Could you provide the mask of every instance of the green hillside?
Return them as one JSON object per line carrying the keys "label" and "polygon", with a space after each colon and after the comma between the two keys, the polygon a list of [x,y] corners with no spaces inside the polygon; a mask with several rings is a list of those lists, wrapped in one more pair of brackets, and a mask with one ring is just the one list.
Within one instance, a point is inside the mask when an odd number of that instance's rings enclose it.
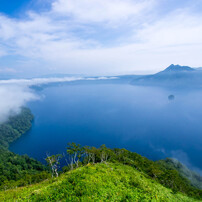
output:
{"label": "green hillside", "polygon": [[20,113],[16,115],[10,116],[6,122],[0,124],[0,190],[3,190],[18,186],[22,186],[27,185],[33,183],[39,182],[49,177],[50,174],[47,172],[47,168],[39,162],[31,158],[26,155],[18,155],[14,153],[9,151],[9,144],[11,143],[27,132],[31,128],[33,119],[34,118],[31,112],[28,108],[22,108]]}
{"label": "green hillside", "polygon": [[31,127],[32,126],[32,122],[34,118],[31,112],[28,108],[22,108],[20,113],[9,117],[9,119],[5,122],[0,124],[0,148],[3,148],[8,149],[9,145],[9,143],[11,143],[17,139],[22,135],[26,133]]}
{"label": "green hillside", "polygon": [[176,159],[172,158],[166,158],[166,159],[158,161],[156,162],[160,165],[165,166],[166,169],[171,170],[177,170],[180,174],[183,177],[189,180],[192,186],[193,186],[199,189],[202,189],[202,176],[201,176],[197,173],[192,171],[189,169],[183,164]]}
{"label": "green hillside", "polygon": [[118,163],[98,163],[94,165],[89,164],[63,174],[58,177],[51,180],[48,180],[38,184],[21,188],[0,192],[0,200],[3,201],[170,201],[185,201],[189,202],[197,200],[188,197],[182,194],[177,193],[173,193],[173,191],[148,178],[143,172],[138,171],[130,166],[125,165]]}

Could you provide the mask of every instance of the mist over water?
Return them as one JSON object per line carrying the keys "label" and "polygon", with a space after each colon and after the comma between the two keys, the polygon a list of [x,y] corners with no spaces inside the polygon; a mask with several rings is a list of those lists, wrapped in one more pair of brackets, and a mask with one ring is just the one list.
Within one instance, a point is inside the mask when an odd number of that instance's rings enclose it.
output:
{"label": "mist over water", "polygon": [[[27,134],[23,136],[11,145],[11,151],[21,154],[27,154],[43,162],[47,151],[51,154],[64,153],[68,142],[75,142],[83,145],[98,146],[105,144],[109,147],[114,148],[125,148],[143,155],[153,160],[162,159],[166,157],[174,157],[191,168],[201,173],[202,167],[202,126],[201,122],[202,118],[202,90],[176,90],[157,87],[147,87],[135,86],[127,84],[84,84],[68,84],[60,86],[54,86],[44,89],[38,93],[43,99],[27,103],[35,117],[32,128]],[[172,100],[168,99],[168,95],[174,95],[176,99]]]}

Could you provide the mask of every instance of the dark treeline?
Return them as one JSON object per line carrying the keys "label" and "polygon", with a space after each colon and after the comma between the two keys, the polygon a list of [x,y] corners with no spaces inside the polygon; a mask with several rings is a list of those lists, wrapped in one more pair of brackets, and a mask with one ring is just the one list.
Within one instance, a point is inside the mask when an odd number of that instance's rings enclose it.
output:
{"label": "dark treeline", "polygon": [[63,154],[63,155],[58,154],[58,155],[47,156],[47,162],[50,167],[52,172],[52,176],[58,176],[59,165],[61,158],[65,158],[67,165],[62,168],[63,172],[66,172],[74,169],[88,164],[105,163],[111,162],[112,163],[119,163],[130,166],[137,169],[138,171],[143,172],[145,176],[154,180],[166,187],[171,189],[175,193],[180,192],[185,194],[188,196],[198,199],[202,199],[202,190],[196,188],[192,186],[188,180],[181,176],[177,170],[173,169],[167,169],[166,165],[160,164],[157,162],[152,161],[136,153],[129,151],[125,149],[110,149],[103,145],[99,148],[91,147],[87,146],[83,147],[81,145],[73,143],[69,143],[67,149],[67,156]]}
{"label": "dark treeline", "polygon": [[8,121],[0,125],[0,189],[7,189],[15,187],[22,186],[38,182],[45,179],[51,175],[47,172],[47,168],[42,164],[34,159],[30,158],[26,155],[21,156],[13,153],[8,150],[9,144],[15,140],[28,131],[31,127],[31,123],[33,120],[33,116],[30,110],[26,108],[22,108],[21,113],[17,115],[10,117]]}

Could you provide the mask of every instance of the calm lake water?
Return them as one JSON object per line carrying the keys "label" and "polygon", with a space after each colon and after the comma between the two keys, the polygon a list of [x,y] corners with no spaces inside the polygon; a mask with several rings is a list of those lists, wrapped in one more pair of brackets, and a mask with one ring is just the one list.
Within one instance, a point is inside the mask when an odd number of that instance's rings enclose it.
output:
{"label": "calm lake water", "polygon": [[[43,162],[47,151],[51,154],[64,153],[68,142],[75,142],[84,145],[95,146],[97,147],[103,144],[112,148],[125,148],[145,156],[153,160],[157,160],[167,157],[174,157],[184,163],[191,168],[201,172],[202,168],[202,90],[175,90],[153,87],[146,87],[134,86],[127,84],[83,84],[68,84],[57,86],[48,87],[36,93],[42,96],[40,100],[28,103],[28,105],[35,117],[33,124],[32,129],[11,145],[10,149],[14,152],[21,154],[26,154]],[[171,101],[167,100],[170,94],[175,94],[175,99]]]}

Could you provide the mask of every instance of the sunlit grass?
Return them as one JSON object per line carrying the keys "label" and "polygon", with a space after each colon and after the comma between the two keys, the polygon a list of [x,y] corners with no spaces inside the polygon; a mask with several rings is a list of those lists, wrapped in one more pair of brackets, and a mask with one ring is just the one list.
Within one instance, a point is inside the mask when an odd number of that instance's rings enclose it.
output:
{"label": "sunlit grass", "polygon": [[174,194],[171,190],[164,187],[155,181],[148,178],[142,173],[131,167],[126,165],[111,163],[102,163],[98,164],[92,165],[91,164],[63,174],[57,178],[45,181],[41,183],[26,187],[9,190],[0,192],[0,200],[3,201],[74,201],[170,201],[188,201],[186,202],[197,201],[193,199],[178,193]]}

